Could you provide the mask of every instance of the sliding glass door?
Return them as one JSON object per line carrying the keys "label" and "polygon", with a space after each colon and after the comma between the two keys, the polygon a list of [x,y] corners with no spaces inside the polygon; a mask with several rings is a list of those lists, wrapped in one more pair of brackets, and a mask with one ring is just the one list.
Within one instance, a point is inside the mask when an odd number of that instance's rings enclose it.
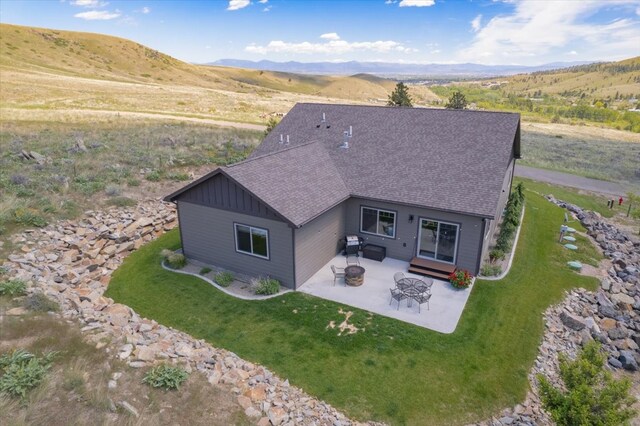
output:
{"label": "sliding glass door", "polygon": [[455,224],[427,219],[420,219],[419,237],[417,255],[419,257],[437,260],[450,263],[455,263],[459,226]]}

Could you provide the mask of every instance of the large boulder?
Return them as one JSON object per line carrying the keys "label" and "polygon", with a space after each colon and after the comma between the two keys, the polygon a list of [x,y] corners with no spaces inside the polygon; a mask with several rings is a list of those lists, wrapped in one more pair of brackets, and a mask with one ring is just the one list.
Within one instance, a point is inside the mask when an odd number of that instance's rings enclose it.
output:
{"label": "large boulder", "polygon": [[638,364],[636,360],[632,351],[622,350],[624,351],[620,351],[620,355],[619,360],[623,368],[630,371],[638,371]]}
{"label": "large boulder", "polygon": [[560,315],[560,319],[565,326],[573,330],[579,331],[586,328],[586,324],[583,318],[570,314],[564,311]]}

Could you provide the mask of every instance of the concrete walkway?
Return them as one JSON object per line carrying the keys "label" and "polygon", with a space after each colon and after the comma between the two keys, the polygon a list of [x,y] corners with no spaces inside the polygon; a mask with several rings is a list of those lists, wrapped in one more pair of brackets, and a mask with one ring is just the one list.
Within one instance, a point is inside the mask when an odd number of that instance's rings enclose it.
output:
{"label": "concrete walkway", "polygon": [[389,289],[395,287],[393,276],[396,272],[403,272],[407,277],[424,278],[417,275],[406,273],[409,263],[395,259],[387,258],[382,262],[360,258],[360,266],[364,267],[366,271],[363,285],[359,287],[352,287],[344,285],[344,280],[340,279],[333,286],[333,274],[330,268],[332,264],[338,267],[346,267],[345,256],[338,255],[323,267],[298,289],[298,291],[358,308],[443,333],[449,334],[455,330],[471,291],[472,287],[464,290],[458,290],[452,287],[448,282],[435,280],[431,289],[432,295],[428,311],[426,304],[422,305],[420,314],[417,305],[414,301],[411,307],[407,307],[407,301],[402,301],[399,308],[395,300],[390,304],[390,293]]}
{"label": "concrete walkway", "polygon": [[522,177],[544,182],[595,192],[610,195],[620,196],[625,194],[627,191],[623,186],[615,182],[611,182],[588,178],[561,172],[535,168],[516,164],[515,171],[516,176]]}

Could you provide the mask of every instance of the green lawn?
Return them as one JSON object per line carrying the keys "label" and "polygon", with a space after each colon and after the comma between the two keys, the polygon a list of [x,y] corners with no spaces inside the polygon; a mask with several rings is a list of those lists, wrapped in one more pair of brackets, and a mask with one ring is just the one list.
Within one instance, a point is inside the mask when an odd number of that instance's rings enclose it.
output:
{"label": "green lawn", "polygon": [[352,308],[353,322],[365,330],[354,335],[337,336],[337,329],[326,329],[330,320],[340,322],[345,318],[337,312],[342,305],[299,293],[293,293],[265,301],[242,301],[226,295],[198,278],[177,274],[161,269],[159,250],[180,247],[179,234],[173,231],[131,254],[113,276],[107,295],[134,308],[140,314],[234,352],[245,359],[265,365],[277,374],[357,419],[375,419],[397,424],[462,424],[485,418],[521,401],[528,387],[527,374],[533,364],[543,331],[542,312],[551,304],[558,302],[566,290],[578,286],[595,289],[597,280],[572,273],[564,264],[575,256],[556,242],[557,231],[563,219],[563,211],[527,190],[527,210],[514,265],[508,276],[500,281],[477,281],[455,334],[445,335]]}

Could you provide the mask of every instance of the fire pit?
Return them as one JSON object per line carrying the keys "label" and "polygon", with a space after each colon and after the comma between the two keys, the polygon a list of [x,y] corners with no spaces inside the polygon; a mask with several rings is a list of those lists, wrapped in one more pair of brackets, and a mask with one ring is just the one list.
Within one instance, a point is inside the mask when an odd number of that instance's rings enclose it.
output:
{"label": "fire pit", "polygon": [[345,267],[344,271],[345,275],[345,283],[350,286],[359,286],[363,284],[364,280],[364,276],[365,270],[363,267],[356,265],[350,265]]}

